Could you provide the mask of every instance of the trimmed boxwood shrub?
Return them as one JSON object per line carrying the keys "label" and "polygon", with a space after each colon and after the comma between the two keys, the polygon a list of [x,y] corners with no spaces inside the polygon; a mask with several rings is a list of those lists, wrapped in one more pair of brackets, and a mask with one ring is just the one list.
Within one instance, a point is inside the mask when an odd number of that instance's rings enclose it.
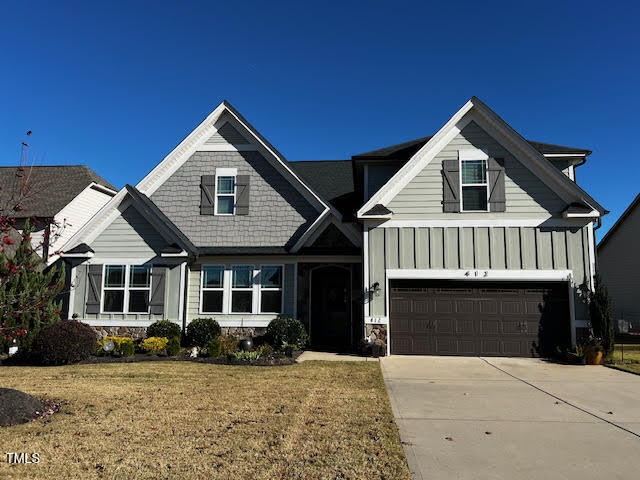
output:
{"label": "trimmed boxwood shrub", "polygon": [[180,342],[178,337],[177,336],[170,339],[166,347],[166,349],[167,355],[173,357],[173,356],[177,356],[180,352],[181,347]]}
{"label": "trimmed boxwood shrub", "polygon": [[169,320],[160,320],[151,324],[146,330],[146,338],[157,337],[164,337],[170,339],[181,336],[181,329],[179,325]]}
{"label": "trimmed boxwood shrub", "polygon": [[186,334],[187,342],[189,346],[194,347],[206,348],[211,340],[220,336],[221,329],[217,321],[212,318],[196,318],[187,325]]}
{"label": "trimmed boxwood shrub", "polygon": [[306,344],[308,336],[304,326],[299,320],[286,317],[280,317],[271,321],[266,329],[265,340],[277,350],[281,350],[286,346],[291,346],[297,348],[303,348]]}
{"label": "trimmed boxwood shrub", "polygon": [[93,329],[88,325],[75,320],[61,320],[50,325],[41,330],[35,340],[33,347],[34,360],[43,365],[65,365],[79,362],[88,358],[95,353],[97,336]]}
{"label": "trimmed boxwood shrub", "polygon": [[207,347],[207,355],[210,357],[217,357],[221,355],[221,344],[220,337],[215,337],[210,340]]}

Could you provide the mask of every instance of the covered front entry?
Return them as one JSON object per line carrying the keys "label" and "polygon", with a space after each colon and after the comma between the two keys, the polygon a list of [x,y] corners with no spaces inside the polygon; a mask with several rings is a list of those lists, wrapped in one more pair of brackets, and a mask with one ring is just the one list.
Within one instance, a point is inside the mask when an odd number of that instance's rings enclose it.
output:
{"label": "covered front entry", "polygon": [[313,268],[310,273],[310,329],[311,343],[314,348],[318,348],[339,351],[349,350],[351,343],[351,269],[345,266],[337,265],[324,265]]}
{"label": "covered front entry", "polygon": [[392,354],[491,356],[535,356],[551,353],[559,346],[570,345],[570,317],[567,282],[532,282],[528,283],[500,282],[392,280],[390,288],[390,350]]}

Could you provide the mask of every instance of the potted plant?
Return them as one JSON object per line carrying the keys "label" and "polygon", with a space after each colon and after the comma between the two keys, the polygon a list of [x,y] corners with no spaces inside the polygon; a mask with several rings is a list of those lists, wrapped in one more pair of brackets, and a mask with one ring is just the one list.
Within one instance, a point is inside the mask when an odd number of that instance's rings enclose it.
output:
{"label": "potted plant", "polygon": [[574,352],[569,349],[566,353],[567,363],[574,365],[584,365],[585,363],[584,349],[582,344],[577,344]]}

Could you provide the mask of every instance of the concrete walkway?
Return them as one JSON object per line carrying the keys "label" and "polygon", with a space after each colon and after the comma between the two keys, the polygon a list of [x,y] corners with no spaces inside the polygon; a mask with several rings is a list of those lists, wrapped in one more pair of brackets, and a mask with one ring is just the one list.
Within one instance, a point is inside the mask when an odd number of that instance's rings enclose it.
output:
{"label": "concrete walkway", "polygon": [[296,362],[301,362],[313,360],[328,361],[373,361],[378,362],[379,358],[364,357],[353,354],[347,354],[326,352],[312,351],[306,350],[297,358]]}
{"label": "concrete walkway", "polygon": [[636,479],[640,470],[640,377],[604,367],[557,365],[534,359],[435,357],[411,357],[394,356],[382,359],[381,365],[410,469],[415,479],[536,479]]}

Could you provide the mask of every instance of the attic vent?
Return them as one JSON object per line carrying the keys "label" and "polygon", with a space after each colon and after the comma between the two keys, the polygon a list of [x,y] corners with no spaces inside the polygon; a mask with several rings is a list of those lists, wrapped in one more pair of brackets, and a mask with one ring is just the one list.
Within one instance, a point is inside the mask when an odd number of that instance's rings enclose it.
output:
{"label": "attic vent", "polygon": [[208,139],[204,144],[215,145],[224,144],[241,145],[245,145],[250,143],[228,122],[219,128],[217,132]]}

